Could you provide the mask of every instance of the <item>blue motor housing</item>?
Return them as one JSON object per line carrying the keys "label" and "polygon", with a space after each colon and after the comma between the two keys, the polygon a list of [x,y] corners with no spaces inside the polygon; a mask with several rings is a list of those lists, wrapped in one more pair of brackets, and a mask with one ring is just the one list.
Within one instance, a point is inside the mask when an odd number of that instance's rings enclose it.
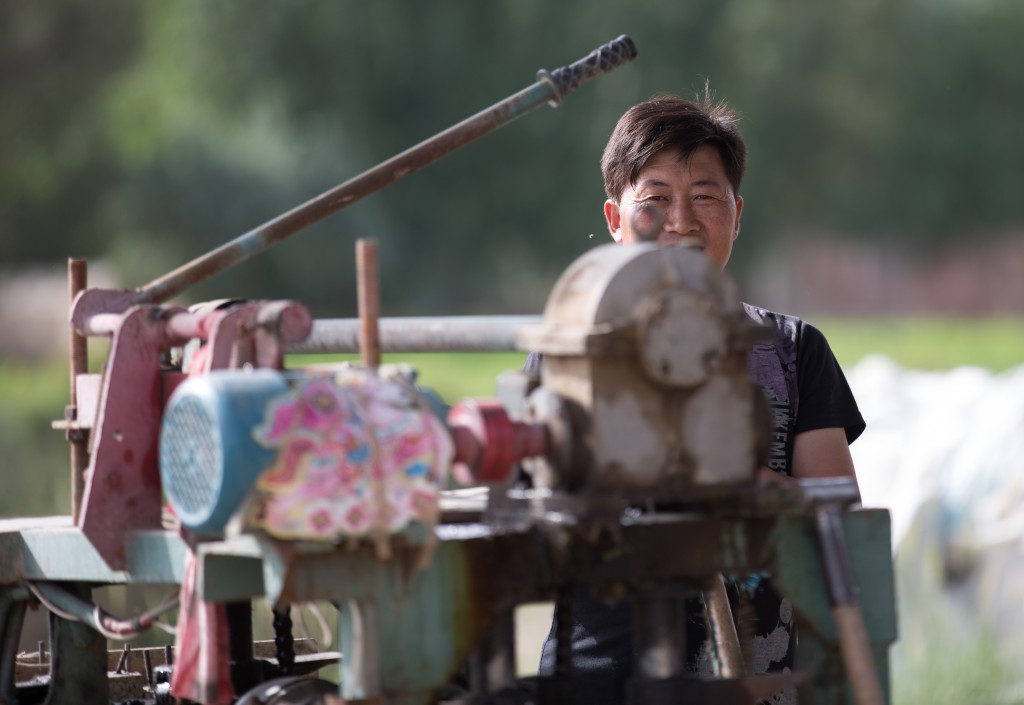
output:
{"label": "blue motor housing", "polygon": [[289,385],[281,372],[267,369],[251,370],[223,370],[186,380],[172,394],[163,417],[159,448],[160,470],[164,493],[183,526],[197,534],[208,536],[219,536],[262,472],[274,463],[276,450],[265,448],[253,440],[253,431],[262,421],[268,402],[288,391]]}

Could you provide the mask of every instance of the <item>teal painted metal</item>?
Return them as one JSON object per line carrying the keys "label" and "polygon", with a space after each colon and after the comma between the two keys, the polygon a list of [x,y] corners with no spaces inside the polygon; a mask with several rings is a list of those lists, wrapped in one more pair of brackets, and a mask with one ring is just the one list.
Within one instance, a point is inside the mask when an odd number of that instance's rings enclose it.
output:
{"label": "teal painted metal", "polygon": [[[622,527],[621,541],[605,537],[594,541],[568,528],[498,532],[482,524],[445,525],[437,529],[441,538],[425,567],[420,567],[426,548],[421,537],[393,537],[390,558],[381,558],[369,540],[356,548],[260,541],[250,537],[200,546],[205,581],[201,588],[209,600],[264,596],[285,602],[328,599],[342,606],[346,616],[339,620],[339,638],[346,661],[341,695],[353,699],[382,695],[386,703],[430,703],[432,695],[482,642],[497,619],[515,604],[551,599],[558,585],[573,583],[614,591],[648,582],[698,586],[702,577],[717,572],[772,571],[778,587],[792,600],[800,625],[799,669],[811,673],[803,690],[803,702],[848,704],[849,698],[817,549],[812,517],[713,517],[680,516]],[[860,509],[843,517],[867,626],[880,676],[888,691],[887,650],[896,637],[893,573],[890,557],[890,523],[888,511]],[[216,567],[231,566],[230,572],[252,574],[261,562],[264,593],[254,581],[244,582]]]}
{"label": "teal painted metal", "polygon": [[205,600],[213,602],[236,602],[266,595],[271,596],[279,594],[279,590],[272,590],[271,585],[264,582],[264,571],[270,571],[272,580],[277,573],[272,570],[273,560],[271,554],[265,554],[258,540],[253,535],[243,535],[228,541],[208,542],[201,543],[196,547],[197,559],[201,562],[204,578],[200,589]]}
{"label": "teal painted metal", "polygon": [[[348,600],[339,622],[339,641],[342,653],[349,656],[343,662],[342,697],[348,699],[368,698],[382,692],[391,699],[402,696],[413,702],[431,702],[434,690],[453,676],[456,670],[469,656],[473,642],[479,638],[484,624],[474,622],[470,581],[464,555],[458,550],[440,550],[428,568],[417,571],[408,561],[412,554],[391,562],[378,561],[371,552],[363,551],[356,563],[357,571],[374,585],[374,595],[358,600]],[[378,645],[377,654],[366,653]]]}
{"label": "teal painted metal", "polygon": [[[342,606],[349,618],[340,620],[339,636],[347,665],[342,694],[352,698],[382,694],[388,703],[426,703],[486,640],[498,618],[519,603],[551,599],[560,584],[589,584],[600,590],[632,590],[643,581],[695,586],[711,572],[771,571],[779,588],[792,600],[800,628],[799,668],[811,674],[802,692],[807,702],[844,704],[852,702],[845,680],[818,552],[813,519],[806,516],[705,517],[672,515],[621,527],[621,536],[592,539],[569,527],[497,530],[480,523],[445,525],[437,528],[438,543],[431,548],[422,526],[390,540],[388,558],[369,540],[356,547],[272,541],[251,535],[197,545],[204,581],[199,587],[206,600],[228,602],[260,597],[290,603],[327,598]],[[0,521],[0,582],[9,585],[0,597],[4,623],[16,622],[24,603],[18,601],[18,582],[26,579],[100,584],[181,582],[186,547],[176,533],[163,531],[135,532],[128,542],[129,571],[111,571],[68,517]],[[844,528],[871,645],[882,682],[888,692],[888,647],[897,638],[889,515],[883,510],[860,510],[844,514]],[[79,644],[88,627],[60,624],[71,644]],[[14,688],[0,670],[0,692]],[[86,673],[72,670],[73,677],[87,679]]]}
{"label": "teal painted metal", "polygon": [[158,530],[133,531],[126,540],[126,566],[124,570],[111,570],[81,530],[72,525],[70,516],[0,521],[0,583],[11,583],[23,580],[69,581],[103,584],[179,584],[183,576],[186,545],[176,532]]}
{"label": "teal painted metal", "polygon": [[[852,694],[842,678],[835,678],[834,670],[841,661],[836,627],[828,600],[813,522],[805,518],[790,517],[778,520],[772,543],[775,548],[775,585],[791,599],[797,614],[800,644],[797,667],[811,672],[815,676],[807,686],[815,703],[845,705],[854,703]],[[842,519],[852,568],[859,590],[859,601],[879,678],[884,691],[890,699],[891,688],[888,665],[888,647],[897,639],[894,571],[891,556],[891,525],[889,511],[868,509],[848,512]]]}

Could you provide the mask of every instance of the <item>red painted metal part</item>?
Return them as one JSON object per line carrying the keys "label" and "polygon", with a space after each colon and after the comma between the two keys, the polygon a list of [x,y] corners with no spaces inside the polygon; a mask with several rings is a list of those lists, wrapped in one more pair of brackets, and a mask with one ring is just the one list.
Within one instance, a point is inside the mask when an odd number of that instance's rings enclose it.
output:
{"label": "red painted metal part", "polygon": [[307,308],[292,301],[263,302],[253,301],[230,303],[201,317],[198,324],[198,337],[206,341],[207,350],[203,360],[202,369],[189,369],[189,374],[205,373],[215,369],[238,368],[247,363],[256,367],[282,369],[285,344],[305,339],[312,329],[312,318]]}
{"label": "red painted metal part", "polygon": [[169,339],[166,329],[166,319],[159,310],[148,307],[137,307],[125,314],[113,338],[101,389],[87,482],[80,519],[81,530],[111,568],[120,569],[125,566],[125,537],[128,529],[159,528],[161,513],[161,489],[157,461],[159,427],[162,408],[161,370],[160,351],[185,341]]}
{"label": "red painted metal part", "polygon": [[512,421],[498,400],[482,399],[466,399],[460,401],[450,410],[447,421],[455,446],[454,471],[458,480],[464,484],[501,482],[507,480],[514,465],[522,459],[546,454],[548,446],[547,430],[543,425]]}
{"label": "red painted metal part", "polygon": [[[101,386],[88,475],[79,525],[82,531],[111,569],[125,568],[125,539],[129,531],[160,527],[161,491],[158,463],[158,437],[163,410],[172,389],[185,378],[181,372],[162,369],[161,353],[197,337],[206,341],[206,349],[191,374],[244,365],[281,368],[285,343],[300,340],[311,332],[312,320],[307,308],[290,301],[277,302],[243,302],[193,315],[181,309],[163,309],[150,306],[135,307],[122,316],[96,311],[81,321],[81,329],[92,334],[112,334],[113,338]],[[102,295],[94,295],[93,301],[102,301]]]}

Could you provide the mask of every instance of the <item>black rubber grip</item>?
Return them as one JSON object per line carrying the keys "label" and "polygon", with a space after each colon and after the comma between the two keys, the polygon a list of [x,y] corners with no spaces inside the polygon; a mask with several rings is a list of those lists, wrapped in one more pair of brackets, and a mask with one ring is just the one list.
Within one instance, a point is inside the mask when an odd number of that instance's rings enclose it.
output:
{"label": "black rubber grip", "polygon": [[550,72],[549,77],[554,84],[561,98],[565,96],[587,81],[601,74],[609,72],[637,56],[637,49],[632,39],[625,34],[616,39],[599,47],[583,58],[567,66],[561,67]]}

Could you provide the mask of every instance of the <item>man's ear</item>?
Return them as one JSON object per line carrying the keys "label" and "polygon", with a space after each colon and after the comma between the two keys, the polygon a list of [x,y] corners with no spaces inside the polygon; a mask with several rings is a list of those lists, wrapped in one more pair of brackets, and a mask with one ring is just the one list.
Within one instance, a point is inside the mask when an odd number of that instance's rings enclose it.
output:
{"label": "man's ear", "polygon": [[604,202],[604,213],[611,237],[618,243],[622,241],[621,218],[621,214],[619,206],[615,201],[609,199]]}
{"label": "man's ear", "polygon": [[736,240],[738,237],[740,229],[740,219],[743,207],[743,198],[740,196],[736,196],[736,218],[734,231],[732,240]]}

